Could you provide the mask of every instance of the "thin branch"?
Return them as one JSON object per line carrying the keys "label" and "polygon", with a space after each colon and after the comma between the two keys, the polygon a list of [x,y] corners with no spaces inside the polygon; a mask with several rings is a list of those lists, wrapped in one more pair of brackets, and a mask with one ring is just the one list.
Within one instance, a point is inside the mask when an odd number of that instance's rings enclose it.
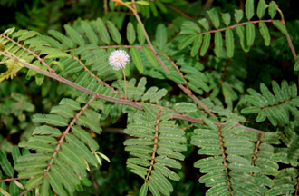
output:
{"label": "thin branch", "polygon": [[[262,134],[258,134],[258,136],[254,152],[252,160],[252,166],[255,166],[255,162],[257,158],[257,154],[259,147],[259,146],[261,142]],[[253,175],[253,172],[251,172],[250,175]]]}
{"label": "thin branch", "polygon": [[105,15],[108,14],[108,0],[104,0],[104,5],[103,6]]}
{"label": "thin branch", "polygon": [[127,99],[127,83],[125,74],[125,70],[123,69],[122,69],[124,81],[125,87],[125,99]]}
{"label": "thin branch", "polygon": [[180,88],[190,97],[197,103],[209,114],[213,117],[216,118],[217,116],[208,109],[206,105],[201,102],[200,101],[192,92],[181,84],[178,84],[179,88]]}
{"label": "thin branch", "polygon": [[0,179],[0,182],[5,182],[14,181],[18,181],[26,179],[31,179],[29,178],[11,178],[9,179]]}
{"label": "thin branch", "polygon": [[[128,100],[119,99],[100,94],[101,93],[96,93],[66,79],[59,75],[55,73],[52,73],[46,72],[40,69],[34,65],[24,62],[19,62],[21,63],[27,68],[32,70],[38,73],[40,73],[60,82],[67,84],[72,87],[84,93],[86,93],[92,95],[96,95],[96,98],[99,98],[113,103],[117,103],[129,105],[138,109],[142,110],[144,108],[139,103]],[[176,113],[178,114],[171,114],[173,119],[184,120],[191,122],[194,122],[203,124],[203,121],[200,119],[190,117],[187,115],[180,114]],[[241,125],[240,123],[237,123],[236,126],[242,126],[248,131],[258,133],[264,133],[266,132],[261,131]],[[0,55],[3,55],[7,57],[16,61],[18,61],[18,58],[13,56],[13,55],[0,51]],[[189,90],[182,86],[185,91],[186,89],[186,92],[189,92]],[[216,125],[220,125],[225,123],[215,123]],[[193,96],[197,99],[198,98],[193,95],[191,96]]]}
{"label": "thin branch", "polygon": [[148,170],[147,175],[145,181],[146,183],[149,179],[149,177],[152,170],[152,168],[154,165],[155,160],[156,156],[157,149],[159,137],[159,123],[161,111],[159,111],[156,122],[156,127],[154,139],[154,145],[151,159],[150,166]]}
{"label": "thin branch", "polygon": [[285,35],[287,39],[288,43],[289,46],[291,50],[294,57],[294,61],[296,61],[296,53],[294,47],[294,46],[291,39],[289,34],[288,33],[285,22],[284,16],[282,12],[278,7],[277,5],[277,9],[275,10],[277,10],[281,17],[281,22],[285,27],[286,33]]}
{"label": "thin branch", "polygon": [[221,76],[221,78],[219,84],[221,86],[223,86],[223,83],[226,76],[228,72],[229,65],[231,61],[231,58],[229,58],[225,67],[225,69]]}
{"label": "thin branch", "polygon": [[168,4],[167,6],[173,10],[177,13],[189,19],[190,20],[195,20],[190,16],[181,11],[175,6]]}
{"label": "thin branch", "polygon": [[[97,192],[99,188],[99,185],[96,179],[95,178],[94,174],[93,174],[92,170],[90,170],[90,174],[92,179],[92,183],[95,190]],[[99,193],[96,193],[95,196],[99,196]]]}
{"label": "thin branch", "polygon": [[118,133],[125,134],[124,131],[124,129],[122,128],[112,128],[108,127],[106,128],[102,128],[102,132]]}
{"label": "thin branch", "polygon": [[221,125],[217,125],[218,129],[218,135],[221,151],[222,153],[223,163],[225,167],[225,172],[227,180],[228,190],[230,193],[231,196],[232,194],[231,186],[230,182],[228,170],[228,165],[226,160],[227,160],[226,154],[225,152],[223,138],[221,134]]}
{"label": "thin branch", "polygon": [[[129,6],[126,7],[129,7],[134,14],[138,22],[141,26],[144,34],[148,43],[149,47],[149,48],[156,58],[166,73],[170,73],[169,69],[166,66],[162,61],[159,56],[156,52],[152,44],[151,43],[149,36],[142,22],[141,21],[139,14],[138,15],[137,10]],[[200,102],[198,98],[189,90],[187,88],[180,84],[178,84],[179,88],[180,88],[188,95],[197,103],[208,113],[213,117],[216,117],[216,115],[211,112],[204,104]],[[183,78],[184,80],[184,77]]]}
{"label": "thin branch", "polygon": [[187,81],[184,76],[183,74],[179,69],[177,64],[173,61],[171,59],[169,56],[163,53],[163,56],[168,59],[168,60],[180,75],[182,79],[183,79],[186,86],[187,86]]}

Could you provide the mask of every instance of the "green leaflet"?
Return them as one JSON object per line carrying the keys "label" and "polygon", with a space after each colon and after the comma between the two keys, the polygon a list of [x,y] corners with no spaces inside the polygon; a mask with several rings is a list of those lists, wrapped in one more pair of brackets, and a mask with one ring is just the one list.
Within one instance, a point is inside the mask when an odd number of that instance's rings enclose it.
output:
{"label": "green leaflet", "polygon": [[171,72],[167,74],[167,77],[171,80],[177,83],[184,84],[185,82],[185,81],[180,75],[177,71],[171,71]]}
{"label": "green leaflet", "polygon": [[70,25],[66,24],[65,23],[64,28],[68,34],[69,34],[71,38],[76,44],[81,45],[81,46],[85,44],[85,43],[81,35],[74,29]]}
{"label": "green leaflet", "polygon": [[33,135],[50,135],[54,137],[58,137],[62,134],[61,133],[58,129],[54,128],[51,127],[47,125],[42,125],[44,126],[39,126],[34,129]]}
{"label": "green leaflet", "polygon": [[19,193],[19,187],[16,185],[19,185],[21,190],[21,187],[23,191],[24,190],[24,186],[20,183],[17,181],[12,181],[14,182],[10,182],[9,189],[9,193],[12,195],[18,195]]}
{"label": "green leaflet", "polygon": [[219,57],[223,54],[222,53],[223,42],[221,33],[217,31],[215,34],[215,53],[217,57]]}
{"label": "green leaflet", "polygon": [[39,152],[52,152],[54,151],[54,147],[52,145],[38,142],[20,142],[18,145],[19,147],[24,148],[35,150]]}
{"label": "green leaflet", "polygon": [[98,18],[95,24],[96,24],[97,30],[99,33],[102,41],[106,44],[110,44],[111,41],[110,36],[104,24],[101,19],[102,18]]}
{"label": "green leaflet", "polygon": [[50,171],[47,175],[49,179],[49,181],[55,193],[56,193],[62,196],[66,196],[68,195],[64,190],[62,184],[58,183],[60,182],[56,180],[56,176],[53,176],[55,175],[51,172]]}
{"label": "green leaflet", "polygon": [[239,23],[242,19],[244,14],[243,10],[235,10],[235,17],[236,23]]}
{"label": "green leaflet", "polygon": [[202,46],[200,50],[200,55],[203,56],[207,53],[208,48],[210,44],[211,36],[211,34],[207,33],[209,34],[205,34],[204,37]]}
{"label": "green leaflet", "polygon": [[223,183],[219,183],[208,190],[206,193],[207,196],[218,195],[229,195],[228,186],[227,187],[227,182],[221,182]]}
{"label": "green leaflet", "polygon": [[278,83],[277,83],[274,81],[272,81],[272,85],[275,96],[279,103],[280,102],[284,102],[285,100],[286,99],[284,94],[282,90],[279,86]]}
{"label": "green leaflet", "polygon": [[39,176],[37,176],[33,178],[26,182],[25,188],[28,189],[32,188],[37,185],[41,180],[42,182],[43,176],[41,175]]}
{"label": "green leaflet", "polygon": [[246,10],[246,16],[247,20],[250,20],[254,14],[254,0],[246,0],[246,6],[245,4]]}
{"label": "green leaflet", "polygon": [[275,17],[276,13],[277,6],[275,2],[276,1],[272,1],[269,3],[268,10],[268,14],[270,15],[272,19]]}
{"label": "green leaflet", "polygon": [[30,178],[38,175],[42,175],[43,174],[43,170],[30,170],[28,171],[20,172],[18,175],[19,178]]}
{"label": "green leaflet", "polygon": [[198,34],[201,32],[199,26],[195,23],[190,21],[186,21],[181,25],[181,29],[180,34],[184,34],[188,35],[193,34],[193,35]]}
{"label": "green leaflet", "polygon": [[[144,17],[149,18],[149,6],[136,6],[139,7],[140,11],[140,12]],[[148,5],[150,3],[145,1],[137,1],[136,4],[138,4],[138,2],[140,2],[141,4],[145,4],[144,3]]]}
{"label": "green leaflet", "polygon": [[178,103],[174,105],[174,109],[178,112],[181,113],[187,113],[196,112],[198,110],[196,105],[192,103]]}
{"label": "green leaflet", "polygon": [[299,60],[296,60],[295,64],[294,65],[294,71],[298,71],[299,69]]}
{"label": "green leaflet", "polygon": [[135,30],[132,24],[130,23],[128,23],[127,28],[127,39],[131,45],[132,44],[135,42],[136,36]]}
{"label": "green leaflet", "polygon": [[143,65],[141,61],[140,54],[140,53],[137,48],[136,48],[132,47],[134,48],[130,48],[130,54],[132,58],[132,59],[140,73],[144,72],[143,71]]}
{"label": "green leaflet", "polygon": [[209,29],[209,24],[206,18],[201,18],[203,19],[198,20],[198,22],[207,32]]}
{"label": "green leaflet", "polygon": [[87,162],[91,163],[92,165],[97,166],[98,163],[95,157],[89,149],[81,142],[74,136],[72,135],[67,135],[66,137],[66,141],[70,143],[73,147],[74,148],[76,149],[79,154],[85,158]]}
{"label": "green leaflet", "polygon": [[13,33],[14,33],[15,28],[13,27],[14,28],[10,28],[6,30],[5,30],[4,34],[9,35]]}
{"label": "green leaflet", "polygon": [[73,126],[72,129],[72,131],[76,137],[82,141],[89,146],[89,147],[92,151],[93,152],[97,151],[99,148],[99,146],[97,142],[92,138],[91,134],[88,133],[83,130],[78,126]]}
{"label": "green leaflet", "polygon": [[151,173],[150,180],[151,181],[153,181],[156,185],[158,187],[159,191],[165,195],[170,195],[169,192],[173,191],[173,188],[169,181],[160,173],[155,171],[154,169]]}
{"label": "green leaflet", "polygon": [[107,23],[113,42],[114,40],[117,44],[121,44],[121,35],[119,31],[115,26],[114,24],[109,21]]}
{"label": "green leaflet", "polygon": [[92,129],[92,131],[93,131],[100,134],[102,130],[97,120],[83,116],[81,116],[76,122],[76,124],[83,125],[85,127]]}
{"label": "green leaflet", "polygon": [[22,34],[18,39],[18,41],[22,41],[27,40],[27,39],[32,37],[38,34],[37,32],[31,31],[27,31],[29,32],[22,33]]}
{"label": "green leaflet", "polygon": [[85,22],[86,21],[81,21],[82,28],[86,34],[88,38],[91,43],[97,45],[98,43],[98,39],[97,35],[94,32],[89,23]]}
{"label": "green leaflet", "polygon": [[17,162],[28,162],[37,161],[35,162],[41,161],[45,161],[49,160],[51,156],[46,154],[40,153],[36,153],[32,154],[28,154],[21,156],[17,158]]}
{"label": "green leaflet", "polygon": [[17,159],[21,156],[19,148],[17,146],[13,146],[13,150],[12,154],[14,162],[17,162]]}
{"label": "green leaflet", "polygon": [[159,65],[159,63],[158,63],[156,58],[154,54],[150,51],[149,47],[146,46],[142,48],[142,50],[145,55],[150,62],[154,67],[158,67]]}
{"label": "green leaflet", "polygon": [[260,20],[265,14],[265,8],[266,10],[265,5],[265,0],[259,0],[257,8],[256,13]]}
{"label": "green leaflet", "polygon": [[261,110],[261,108],[254,106],[249,107],[245,108],[240,112],[245,113],[259,113]]}
{"label": "green leaflet", "polygon": [[148,191],[149,187],[147,182],[146,182],[141,186],[140,190],[140,194],[138,195],[142,196],[146,196]]}
{"label": "green leaflet", "polygon": [[51,167],[51,171],[48,173],[52,173],[55,178],[56,181],[64,186],[65,189],[70,192],[74,192],[75,190],[74,184],[71,182],[73,180],[69,180],[72,178],[69,178],[67,173],[65,174],[64,174],[65,172],[59,167],[55,164]]}
{"label": "green leaflet", "polygon": [[270,45],[270,40],[271,40],[270,36],[269,31],[265,23],[261,22],[259,24],[259,30],[265,41],[265,45],[268,46]]}
{"label": "green leaflet", "polygon": [[52,47],[57,48],[61,50],[63,50],[63,45],[56,40],[51,37],[44,35],[40,35],[36,37],[38,37],[38,38],[46,42],[52,46]]}
{"label": "green leaflet", "polygon": [[210,181],[216,181],[216,182],[220,179],[218,178],[222,179],[221,178],[223,179],[223,177],[226,181],[226,176],[224,171],[212,171],[204,175],[199,178],[199,182],[204,183],[206,183]]}
{"label": "green leaflet", "polygon": [[226,13],[225,14],[221,14],[222,18],[223,21],[225,25],[229,25],[231,21],[231,17],[230,14]]}
{"label": "green leaflet", "polygon": [[251,46],[254,42],[255,38],[255,25],[252,23],[247,23],[246,26],[246,40],[247,46]]}
{"label": "green leaflet", "polygon": [[257,167],[238,163],[229,163],[228,166],[229,169],[232,170],[244,172],[260,172],[260,169]]}
{"label": "green leaflet", "polygon": [[232,30],[231,29],[227,29],[225,32],[226,44],[227,51],[227,55],[229,58],[233,57],[235,48],[234,41],[234,35]]}
{"label": "green leaflet", "polygon": [[202,37],[203,37],[201,33],[200,35],[198,35],[194,42],[190,53],[192,57],[196,56],[197,55],[202,42]]}
{"label": "green leaflet", "polygon": [[156,35],[156,40],[155,40],[157,45],[159,49],[163,51],[163,49],[167,43],[168,39],[167,28],[166,29],[165,25],[159,24],[157,28]]}
{"label": "green leaflet", "polygon": [[164,5],[158,0],[157,2],[156,0],[156,4],[161,12],[166,13],[168,12],[166,6]]}
{"label": "green leaflet", "polygon": [[157,93],[150,98],[150,102],[152,103],[156,103],[154,102],[158,103],[161,98],[165,96],[168,92],[166,89],[160,89]]}
{"label": "green leaflet", "polygon": [[207,11],[207,13],[212,22],[212,24],[216,27],[214,28],[218,28],[220,23],[219,20],[218,14],[216,9],[214,8],[210,9],[212,10]]}
{"label": "green leaflet", "polygon": [[45,59],[53,59],[66,57],[70,58],[71,56],[71,55],[61,52],[59,53],[55,53],[49,54],[45,56]]}
{"label": "green leaflet", "polygon": [[183,38],[183,39],[178,46],[178,49],[181,50],[188,46],[190,44],[194,42],[194,40],[199,36],[197,35],[189,35]]}
{"label": "green leaflet", "polygon": [[[239,25],[236,27],[236,31],[240,39],[240,43],[242,47],[242,49],[246,52],[250,51],[249,50],[249,48],[246,41],[245,32],[245,28],[243,26]],[[253,35],[248,35],[251,36]]]}
{"label": "green leaflet", "polygon": [[74,153],[70,148],[72,147],[68,144],[64,144],[62,148],[64,149],[59,153],[59,158],[63,160],[64,160],[65,164],[66,163],[72,164],[72,169],[78,174],[76,175],[86,176],[86,170],[85,172],[86,166],[86,165],[82,159],[78,154],[80,153]]}
{"label": "green leaflet", "polygon": [[156,186],[154,183],[154,181],[148,181],[149,187],[149,189],[153,195],[154,196],[160,196],[160,195]]}
{"label": "green leaflet", "polygon": [[269,104],[273,105],[277,103],[277,101],[275,97],[268,89],[264,83],[261,83],[260,86],[261,91],[264,97],[265,97]]}
{"label": "green leaflet", "polygon": [[29,138],[28,142],[33,142],[48,143],[55,143],[53,144],[57,143],[57,140],[54,138],[47,136],[35,136],[30,138]]}
{"label": "green leaflet", "polygon": [[55,106],[52,108],[50,113],[58,114],[66,118],[70,118],[74,117],[74,114],[72,110],[65,106],[57,105],[59,106]]}
{"label": "green leaflet", "polygon": [[155,17],[159,15],[156,5],[152,2],[150,1],[149,3],[150,9],[152,13]]}
{"label": "green leaflet", "polygon": [[138,22],[137,27],[137,33],[138,39],[140,44],[143,45],[145,42],[145,38],[146,40],[144,33],[142,29],[142,27]]}
{"label": "green leaflet", "polygon": [[276,20],[274,20],[273,23],[283,34],[287,34],[286,28],[285,25],[280,22]]}
{"label": "green leaflet", "polygon": [[49,192],[50,186],[49,178],[46,176],[44,179],[42,184],[40,188],[40,196],[49,196]]}
{"label": "green leaflet", "polygon": [[11,164],[7,159],[5,154],[0,148],[0,164],[6,175],[13,177],[14,174],[12,173],[14,172],[13,168]]}
{"label": "green leaflet", "polygon": [[160,181],[156,177],[152,176],[151,175],[149,182],[149,183],[152,182],[157,190],[163,194],[164,195],[168,196],[170,195],[165,184],[166,183],[164,183]]}
{"label": "green leaflet", "polygon": [[68,122],[66,119],[62,118],[58,115],[50,114],[34,114],[33,122],[47,123],[52,125],[59,126],[65,126],[69,123]]}
{"label": "green leaflet", "polygon": [[[39,168],[39,169],[44,168],[48,167],[47,166],[47,163],[45,162],[32,162],[34,163],[30,162],[32,163],[18,163],[14,165],[14,169],[18,171],[26,171],[24,170],[28,171]],[[48,159],[49,161],[49,158]]]}

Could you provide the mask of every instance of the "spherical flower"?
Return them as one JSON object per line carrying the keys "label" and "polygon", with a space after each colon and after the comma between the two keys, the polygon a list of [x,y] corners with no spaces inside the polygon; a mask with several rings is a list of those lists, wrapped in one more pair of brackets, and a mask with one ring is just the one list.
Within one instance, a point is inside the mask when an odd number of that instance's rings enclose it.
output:
{"label": "spherical flower", "polygon": [[130,57],[128,53],[126,51],[122,50],[116,50],[112,52],[109,58],[109,62],[112,67],[113,65],[113,69],[115,70],[118,70],[125,67],[126,64],[130,62]]}

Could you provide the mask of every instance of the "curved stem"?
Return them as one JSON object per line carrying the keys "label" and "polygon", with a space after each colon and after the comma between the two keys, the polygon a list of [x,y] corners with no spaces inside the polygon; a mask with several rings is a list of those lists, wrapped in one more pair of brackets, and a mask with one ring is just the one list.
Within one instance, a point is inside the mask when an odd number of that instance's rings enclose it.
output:
{"label": "curved stem", "polygon": [[[127,100],[119,99],[104,95],[100,93],[96,93],[66,79],[59,75],[55,73],[50,73],[42,70],[35,66],[35,65],[24,62],[18,62],[21,63],[25,67],[38,73],[40,73],[60,82],[67,84],[72,87],[84,93],[95,95],[97,99],[98,98],[114,103],[117,103],[129,105],[138,109],[143,110],[143,108],[140,103],[136,102],[131,102],[133,101]],[[203,122],[201,119],[190,117],[190,116],[177,113],[171,113],[172,119],[185,120],[191,122],[193,122],[203,124]],[[261,131],[248,127],[244,126],[237,122],[236,126],[242,126],[248,131],[256,133],[267,133],[262,131]],[[8,54],[5,52],[0,51],[0,55],[3,55],[7,57],[16,61],[19,61],[18,58],[11,54]],[[215,123],[216,125],[220,125],[225,123]],[[183,89],[187,92],[189,90],[184,87]],[[198,98],[193,95],[195,100],[196,99]]]}
{"label": "curved stem", "polygon": [[127,99],[127,83],[126,79],[125,72],[124,68],[122,68],[123,75],[125,88],[125,99]]}

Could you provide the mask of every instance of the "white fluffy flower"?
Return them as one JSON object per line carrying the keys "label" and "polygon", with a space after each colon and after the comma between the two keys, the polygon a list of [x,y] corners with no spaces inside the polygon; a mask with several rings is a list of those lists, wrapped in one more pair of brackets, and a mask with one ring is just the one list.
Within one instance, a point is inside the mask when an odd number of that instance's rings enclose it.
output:
{"label": "white fluffy flower", "polygon": [[118,70],[125,67],[126,64],[130,62],[130,57],[128,53],[126,51],[122,50],[116,50],[112,52],[109,58],[109,62],[111,66],[112,65],[114,70]]}

